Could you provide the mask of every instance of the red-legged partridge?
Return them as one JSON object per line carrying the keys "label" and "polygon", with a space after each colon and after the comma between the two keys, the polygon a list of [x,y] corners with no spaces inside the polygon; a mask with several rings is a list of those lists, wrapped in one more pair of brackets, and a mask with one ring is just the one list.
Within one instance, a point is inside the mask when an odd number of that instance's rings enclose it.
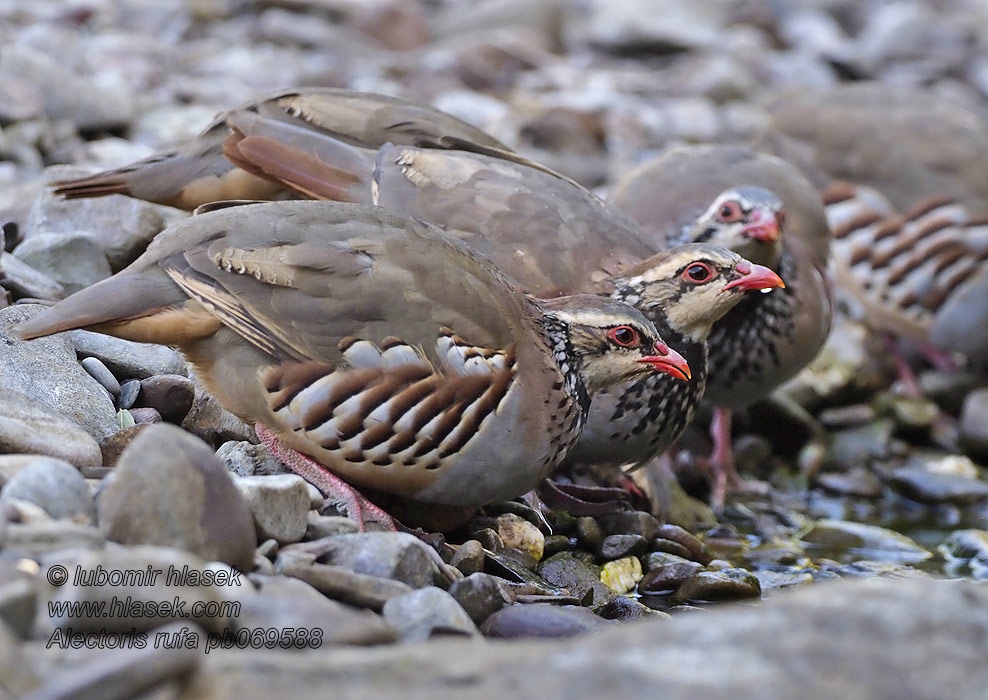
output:
{"label": "red-legged partridge", "polygon": [[[372,170],[375,150],[386,143],[479,152],[540,167],[515,153],[480,129],[427,105],[395,97],[331,88],[300,88],[270,94],[218,115],[197,139],[175,150],[160,153],[121,168],[55,184],[57,193],[72,199],[120,194],[189,210],[211,202],[236,199],[265,200],[303,197],[370,203],[370,192],[348,179],[348,172]],[[254,162],[266,162],[272,169],[265,173]],[[336,162],[339,172],[326,164]],[[323,143],[331,150],[318,150]]]}
{"label": "red-legged partridge", "polygon": [[711,430],[715,448],[712,459],[715,470],[714,502],[721,502],[728,481],[739,484],[730,447],[730,414],[764,397],[808,363],[821,348],[829,332],[833,314],[832,296],[826,269],[830,235],[819,193],[794,167],[780,159],[737,146],[694,146],[673,148],[630,173],[614,189],[612,202],[633,216],[659,248],[694,240],[727,246],[752,261],[774,269],[785,281],[786,287],[763,295],[749,295],[715,324],[709,339],[708,375],[705,397],[715,408]]}
{"label": "red-legged partridge", "polygon": [[[823,193],[834,237],[833,252],[839,286],[853,297],[867,323],[875,329],[912,342],[932,360],[945,357],[942,353],[963,352],[974,365],[984,364],[988,345],[988,215],[973,215],[966,206],[948,197],[929,198],[902,215],[879,193],[871,188],[836,182]],[[909,380],[912,373],[903,370],[902,375]]]}
{"label": "red-legged partridge", "polygon": [[[175,345],[184,352],[209,390],[233,413],[265,427],[289,448],[308,455],[351,484],[429,503],[474,506],[514,497],[533,489],[571,449],[584,425],[592,392],[661,370],[683,378],[690,373],[685,361],[660,340],[653,325],[636,310],[618,301],[586,294],[543,301],[519,293],[491,263],[456,239],[423,222],[399,217],[377,207],[325,202],[271,202],[217,210],[186,219],[160,234],[138,260],[116,275],[75,294],[15,329],[24,339],[76,328],[87,328],[130,339]],[[334,488],[325,471],[309,462],[302,472],[320,486]]]}

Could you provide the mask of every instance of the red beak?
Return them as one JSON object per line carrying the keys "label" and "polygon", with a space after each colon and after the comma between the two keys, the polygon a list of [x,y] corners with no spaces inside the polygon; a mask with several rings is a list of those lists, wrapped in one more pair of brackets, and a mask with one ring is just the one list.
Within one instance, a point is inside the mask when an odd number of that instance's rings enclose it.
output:
{"label": "red beak", "polygon": [[778,219],[774,213],[769,212],[765,212],[761,217],[741,229],[741,235],[756,240],[760,242],[769,243],[776,241],[779,237],[780,233],[780,227]]}
{"label": "red beak", "polygon": [[643,357],[637,362],[648,364],[655,371],[667,374],[677,379],[687,381],[691,379],[691,372],[687,361],[680,354],[663,343],[657,343],[655,349],[658,354]]}
{"label": "red beak", "polygon": [[741,272],[742,276],[728,283],[723,289],[730,289],[736,287],[746,291],[776,288],[786,288],[785,283],[775,272],[765,266],[757,265],[749,265],[745,263],[740,263],[735,267],[736,271]]}

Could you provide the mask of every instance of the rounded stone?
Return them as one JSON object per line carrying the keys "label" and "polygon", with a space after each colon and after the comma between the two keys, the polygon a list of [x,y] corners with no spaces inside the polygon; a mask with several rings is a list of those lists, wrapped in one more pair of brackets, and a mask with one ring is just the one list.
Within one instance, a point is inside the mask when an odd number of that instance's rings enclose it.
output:
{"label": "rounded stone", "polygon": [[48,406],[16,391],[6,391],[0,397],[0,452],[8,453],[43,454],[64,460],[78,467],[96,467],[101,465],[102,459],[99,446],[92,436],[76,424]]}
{"label": "rounded stone", "polygon": [[706,602],[752,598],[758,598],[761,594],[760,582],[756,576],[747,570],[738,568],[729,568],[716,571],[700,571],[685,581],[677,590],[674,597],[677,602]]}
{"label": "rounded stone", "polygon": [[165,421],[176,424],[180,424],[188,414],[193,404],[195,396],[195,383],[190,379],[180,375],[167,374],[151,376],[141,380],[141,390],[134,404],[135,407],[145,407],[157,409]]}
{"label": "rounded stone", "polygon": [[94,521],[96,509],[89,487],[81,473],[71,464],[65,461],[51,458],[39,457],[14,475],[0,490],[0,501],[7,499],[18,499],[31,502],[41,507],[54,519],[68,519],[79,523],[88,524]]}
{"label": "rounded stone", "polygon": [[245,477],[236,479],[235,483],[250,510],[259,539],[274,539],[281,545],[297,542],[305,535],[309,510],[309,495],[305,480],[294,474]]}
{"label": "rounded stone", "polygon": [[506,607],[490,616],[483,624],[481,630],[486,637],[511,639],[522,638],[556,638],[569,637],[585,633],[613,623],[598,616],[586,608],[574,606],[562,606],[546,603],[533,603]]}
{"label": "rounded stone", "polygon": [[120,384],[109,369],[98,358],[92,357],[82,359],[81,364],[87,373],[91,376],[113,396],[119,396],[121,389]]}
{"label": "rounded stone", "polygon": [[124,544],[148,544],[176,547],[190,551],[207,559],[222,561],[239,568],[250,569],[256,540],[252,518],[242,497],[222,463],[201,440],[172,425],[163,423],[152,425],[141,431],[121,455],[113,474],[107,478],[98,503],[98,523],[108,539]]}
{"label": "rounded stone", "polygon": [[530,556],[537,562],[542,558],[544,550],[545,536],[534,524],[514,513],[504,513],[496,518],[498,534],[506,548],[520,551]]}
{"label": "rounded stone", "polygon": [[434,635],[455,634],[471,636],[479,635],[479,630],[469,616],[450,594],[434,586],[429,586],[389,599],[384,605],[382,611],[383,618],[400,632],[402,639],[408,641],[423,641]]}
{"label": "rounded stone", "polygon": [[470,539],[459,546],[449,561],[450,565],[455,567],[468,577],[483,570],[486,556],[482,544],[477,540]]}
{"label": "rounded stone", "polygon": [[474,573],[452,583],[448,591],[467,613],[475,623],[480,624],[494,613],[513,602],[513,596],[505,581],[494,576],[482,573]]}
{"label": "rounded stone", "polygon": [[645,538],[640,535],[634,534],[613,534],[604,538],[599,553],[602,560],[609,561],[631,556],[639,556],[645,553],[647,549],[648,543]]}

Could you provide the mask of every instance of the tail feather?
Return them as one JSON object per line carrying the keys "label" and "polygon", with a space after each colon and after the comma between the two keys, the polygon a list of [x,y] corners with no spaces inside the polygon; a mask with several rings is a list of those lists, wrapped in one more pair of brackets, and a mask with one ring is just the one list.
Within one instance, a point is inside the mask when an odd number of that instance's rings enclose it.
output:
{"label": "tail feather", "polygon": [[155,269],[127,274],[119,274],[95,284],[72,295],[34,317],[14,326],[10,329],[13,334],[25,340],[44,336],[68,330],[98,326],[150,315],[186,303],[188,299],[181,290],[161,270]]}

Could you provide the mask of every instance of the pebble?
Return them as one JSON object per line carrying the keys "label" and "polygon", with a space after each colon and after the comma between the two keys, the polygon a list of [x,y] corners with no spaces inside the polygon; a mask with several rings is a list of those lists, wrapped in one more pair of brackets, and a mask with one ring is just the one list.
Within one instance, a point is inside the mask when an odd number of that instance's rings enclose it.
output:
{"label": "pebble", "polygon": [[128,411],[134,422],[135,426],[163,422],[162,416],[156,409],[147,407],[143,408],[133,408]]}
{"label": "pebble", "polygon": [[141,384],[139,380],[134,379],[130,379],[120,383],[120,393],[118,397],[117,404],[117,409],[128,409],[132,408],[141,389]]}
{"label": "pebble", "polygon": [[480,625],[491,615],[506,606],[514,603],[514,597],[505,580],[484,573],[473,573],[451,584],[448,591],[476,624]]}
{"label": "pebble", "polygon": [[71,233],[39,233],[26,239],[15,248],[12,254],[35,269],[47,275],[60,284],[68,295],[81,290],[111,276],[112,271],[104,253],[99,245],[88,232],[73,232]]}
{"label": "pebble", "polygon": [[761,590],[763,595],[780,590],[805,586],[814,582],[814,578],[812,574],[808,572],[800,572],[774,571],[766,569],[753,572],[759,582]]}
{"label": "pebble", "polygon": [[99,448],[101,452],[103,466],[108,468],[115,467],[121,455],[124,451],[143,429],[147,427],[151,423],[143,423],[137,426],[136,421],[133,426],[119,430],[103,440],[99,444]]}
{"label": "pebble", "polygon": [[359,529],[357,523],[346,516],[335,516],[323,515],[313,510],[307,512],[304,540],[315,540],[334,535],[356,533]]}
{"label": "pebble", "polygon": [[40,670],[37,655],[32,653],[26,646],[22,645],[15,630],[0,620],[0,676],[3,680],[3,687],[5,692],[16,698],[27,697],[34,691],[40,688],[45,679],[45,675]]}
{"label": "pebble", "polygon": [[289,544],[301,540],[306,533],[309,510],[309,496],[305,480],[294,474],[242,477],[234,481],[242,496],[253,518],[256,533],[260,539],[274,539],[281,545]]}
{"label": "pebble", "polygon": [[105,539],[102,533],[94,526],[74,523],[70,521],[45,521],[47,522],[7,523],[0,534],[3,538],[4,552],[6,556],[18,556],[35,559],[39,559],[43,553],[80,548],[96,548],[104,545]]}
{"label": "pebble", "polygon": [[75,330],[68,333],[77,354],[82,357],[95,357],[101,360],[116,377],[123,379],[143,379],[150,376],[175,374],[185,376],[188,372],[186,363],[180,354],[167,346],[145,343],[138,343],[84,330]]}
{"label": "pebble", "polygon": [[115,397],[119,396],[121,389],[120,384],[107,367],[97,358],[92,357],[82,359],[80,363],[83,368],[91,376],[113,396]]}
{"label": "pebble", "polygon": [[302,580],[323,594],[335,600],[359,607],[366,607],[379,612],[390,598],[403,595],[413,590],[410,586],[400,581],[356,572],[346,567],[315,563],[312,556],[301,553],[286,551],[279,554],[275,564],[275,571]]}
{"label": "pebble", "polygon": [[880,479],[867,469],[856,467],[846,473],[836,473],[830,472],[819,474],[816,478],[816,484],[829,491],[844,495],[865,498],[879,498],[883,492],[884,487]]}
{"label": "pebble", "polygon": [[66,336],[62,334],[26,341],[15,338],[7,330],[10,326],[33,317],[44,310],[43,306],[32,304],[20,304],[0,310],[0,344],[4,345],[0,357],[0,394],[12,398],[13,392],[25,394],[35,401],[46,405],[73,421],[98,441],[116,430],[115,412],[112,401],[106,390],[80,366],[74,347]]}
{"label": "pebble", "polygon": [[585,516],[577,519],[576,524],[576,535],[579,542],[585,549],[595,552],[600,550],[605,535],[603,530],[599,523],[593,518]]}
{"label": "pebble", "polygon": [[254,437],[252,428],[227,410],[211,395],[197,387],[193,405],[180,425],[183,429],[199,437],[211,445],[218,446],[229,441],[249,441]]}
{"label": "pebble", "polygon": [[988,387],[970,392],[964,400],[959,423],[959,438],[963,449],[970,457],[983,461],[988,460]]}
{"label": "pebble", "polygon": [[638,558],[633,556],[629,556],[605,563],[601,570],[600,580],[614,592],[620,594],[628,593],[634,589],[643,576],[641,564]]}
{"label": "pebble", "polygon": [[544,550],[545,537],[538,527],[521,517],[513,513],[503,513],[496,518],[498,534],[505,548],[518,550],[528,555],[536,562],[542,558]]}
{"label": "pebble", "polygon": [[636,557],[645,553],[649,544],[643,536],[635,534],[613,534],[605,537],[599,551],[600,558],[606,561],[614,560],[626,557]]}
{"label": "pebble", "polygon": [[[8,625],[13,632],[25,638],[30,636],[38,606],[39,590],[39,578],[18,568],[13,562],[1,562],[0,567],[0,625]],[[0,678],[5,678],[1,671]]]}
{"label": "pebble", "polygon": [[597,616],[587,608],[572,606],[560,606],[544,603],[508,606],[490,616],[482,625],[481,630],[486,637],[509,639],[530,638],[564,638],[586,633],[614,623]]}
{"label": "pebble", "polygon": [[99,444],[88,433],[67,418],[51,409],[46,405],[18,392],[10,390],[0,394],[0,453],[33,453],[42,454],[67,461],[79,468],[100,466],[102,462]]}
{"label": "pebble", "polygon": [[657,595],[674,592],[683,583],[704,568],[699,563],[671,554],[660,552],[651,552],[644,559],[646,572],[637,586],[641,594]]}
{"label": "pebble", "polygon": [[978,580],[988,580],[988,531],[975,529],[966,529],[952,532],[938,547],[938,551],[946,560],[946,568],[948,575],[969,575]]}
{"label": "pebble", "polygon": [[41,507],[53,518],[57,520],[65,519],[84,524],[92,524],[95,519],[96,509],[88,484],[77,468],[65,461],[52,458],[39,457],[16,473],[0,490],[0,501],[12,498],[28,501]]}
{"label": "pebble", "polygon": [[938,473],[919,467],[904,467],[893,472],[890,483],[893,489],[910,499],[924,503],[949,503],[965,505],[988,499],[988,483],[975,478],[953,474]]}
{"label": "pebble", "polygon": [[749,598],[758,598],[761,594],[760,582],[754,574],[744,569],[736,568],[728,568],[717,571],[702,571],[698,572],[685,581],[676,591],[674,599],[679,602],[709,602],[725,600],[733,600]]}
{"label": "pebble", "polygon": [[253,583],[258,586],[257,592],[241,598],[242,606],[235,620],[236,629],[295,629],[295,634],[286,635],[293,643],[291,649],[321,648],[336,644],[372,645],[397,641],[397,631],[377,614],[368,610],[359,610],[329,599],[310,585],[299,579],[282,576],[252,576]]}
{"label": "pebble", "polygon": [[660,525],[659,521],[652,514],[642,511],[621,511],[600,516],[597,520],[606,536],[615,535],[636,535],[650,541],[656,535]]}
{"label": "pebble", "polygon": [[711,558],[706,545],[694,535],[678,525],[665,523],[660,525],[656,533],[656,541],[661,540],[674,542],[686,550],[689,558],[705,565],[710,562]]}
{"label": "pebble", "polygon": [[825,519],[814,522],[811,529],[800,537],[805,544],[814,545],[828,552],[842,552],[852,549],[864,553],[868,557],[895,562],[918,562],[929,558],[932,554],[904,535],[882,527],[843,520]]}
{"label": "pebble", "polygon": [[384,619],[398,630],[403,641],[422,641],[437,635],[460,634],[470,636],[479,636],[480,632],[471,618],[449,593],[432,585],[389,599],[384,605],[382,612]]}
{"label": "pebble", "polygon": [[453,566],[460,570],[467,577],[468,577],[483,570],[486,557],[483,546],[478,540],[468,540],[457,548],[449,562]]}
{"label": "pebble", "polygon": [[596,610],[597,614],[604,619],[625,622],[636,622],[650,618],[671,618],[668,614],[652,609],[635,599],[628,596],[618,595]]}
{"label": "pebble", "polygon": [[561,552],[539,563],[536,569],[536,573],[549,583],[567,590],[576,597],[582,599],[586,596],[591,595],[593,604],[600,604],[611,598],[615,594],[606,584],[601,581],[599,571],[594,567],[580,560],[570,552]]}
{"label": "pebble", "polygon": [[13,255],[3,254],[0,257],[0,273],[3,279],[3,287],[10,290],[21,297],[26,298],[54,301],[60,300],[66,296],[66,292],[63,286],[48,275],[34,268]]}
{"label": "pebble", "polygon": [[376,532],[366,532],[332,536],[311,544],[320,550],[320,559],[330,564],[347,568],[357,573],[396,580],[416,589],[432,585],[437,571],[434,557],[423,542],[413,535],[406,533]]}
{"label": "pebble", "polygon": [[289,473],[287,469],[278,459],[271,455],[264,445],[256,444],[246,441],[227,441],[218,448],[216,454],[226,465],[228,470],[239,476],[246,477]]}
{"label": "pebble", "polygon": [[125,544],[148,544],[177,547],[197,554],[206,559],[222,561],[243,569],[251,567],[256,538],[250,512],[228,473],[209,447],[193,436],[174,426],[164,423],[153,425],[140,432],[120,457],[114,472],[107,480],[98,500],[98,523],[108,539]]}
{"label": "pebble", "polygon": [[180,425],[188,414],[195,398],[196,388],[195,383],[185,376],[172,374],[165,374],[148,377],[140,381],[140,392],[134,405],[138,407],[148,407],[157,409],[165,421]]}

